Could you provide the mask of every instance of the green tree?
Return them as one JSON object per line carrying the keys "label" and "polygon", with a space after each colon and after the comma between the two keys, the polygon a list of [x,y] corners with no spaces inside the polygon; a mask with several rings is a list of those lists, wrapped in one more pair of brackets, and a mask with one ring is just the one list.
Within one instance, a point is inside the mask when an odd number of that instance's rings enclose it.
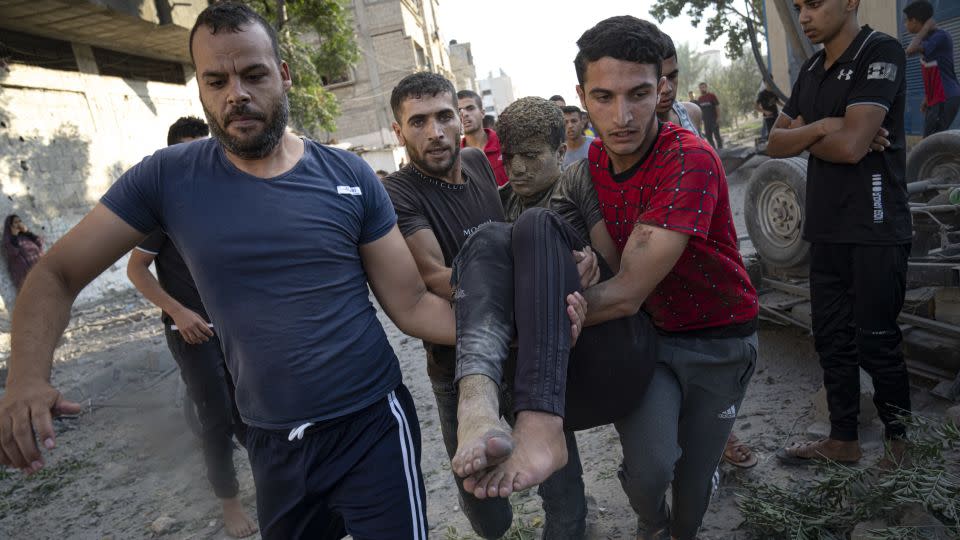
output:
{"label": "green tree", "polygon": [[695,95],[700,94],[696,86],[707,72],[708,66],[706,59],[697,53],[697,51],[687,42],[676,44],[677,59],[679,70],[677,97],[678,101],[688,101],[688,91],[693,91]]}
{"label": "green tree", "polygon": [[712,69],[709,78],[712,89],[717,95],[721,103],[720,109],[721,113],[720,123],[727,126],[736,125],[740,117],[753,112],[757,94],[762,80],[761,75],[752,56],[745,54],[741,54],[733,60],[730,65]]}
{"label": "green tree", "polygon": [[690,17],[695,27],[699,27],[702,21],[706,21],[706,35],[705,44],[711,44],[719,37],[725,34],[728,40],[726,47],[728,58],[738,58],[745,54],[745,47],[750,41],[750,33],[747,23],[748,19],[752,22],[754,29],[762,28],[763,24],[760,15],[763,11],[763,0],[658,0],[649,13],[661,23],[668,18],[674,18],[683,13]]}
{"label": "green tree", "polygon": [[358,57],[353,27],[346,0],[247,0],[249,4],[278,30],[282,58],[290,65],[293,82],[293,86],[289,94],[290,108],[290,123],[297,130],[307,135],[318,136],[322,131],[335,131],[335,122],[341,111],[336,96],[324,86],[347,79],[351,69]]}

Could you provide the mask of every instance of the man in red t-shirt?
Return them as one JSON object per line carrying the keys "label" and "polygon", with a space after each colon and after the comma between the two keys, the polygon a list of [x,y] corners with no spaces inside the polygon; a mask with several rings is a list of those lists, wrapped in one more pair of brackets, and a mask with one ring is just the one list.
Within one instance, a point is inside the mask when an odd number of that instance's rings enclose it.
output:
{"label": "man in red t-shirt", "polygon": [[480,149],[484,152],[493,169],[498,186],[503,186],[509,181],[504,168],[499,138],[493,129],[483,127],[484,110],[482,104],[482,98],[474,92],[469,90],[457,91],[458,107],[464,134],[461,140],[461,148],[469,146]]}
{"label": "man in red t-shirt", "polygon": [[[582,214],[592,244],[617,274],[586,289],[588,327],[634,315],[643,309],[658,329],[660,350],[646,393],[637,381],[636,406],[616,423],[624,454],[619,477],[638,518],[637,537],[695,539],[715,484],[715,472],[757,360],[758,299],[738,253],[724,171],[714,150],[691,132],[657,121],[656,108],[666,82],[661,77],[664,35],[653,24],[626,15],[604,20],[581,36],[575,61],[580,101],[589,113],[600,138],[592,143],[586,165],[572,167],[561,178],[562,185],[551,206],[566,216],[565,203]],[[469,482],[501,497],[530,484],[523,478],[539,473],[536,454],[515,451],[502,463],[473,474]],[[673,508],[666,503],[665,492],[673,484]],[[487,448],[487,461],[499,457]],[[551,453],[544,440],[542,453]]]}
{"label": "man in red t-shirt", "polygon": [[722,149],[723,143],[719,130],[720,104],[716,95],[708,90],[708,86],[706,82],[700,82],[699,87],[701,94],[695,101],[702,110],[703,134],[713,147],[717,149]]}
{"label": "man in red t-shirt", "polygon": [[[600,137],[592,145],[589,156],[592,183],[606,227],[590,233],[608,232],[620,255],[618,275],[584,291],[589,305],[587,325],[609,321],[643,309],[650,315],[661,336],[661,350],[650,385],[633,412],[616,424],[625,452],[619,476],[638,518],[638,537],[695,539],[715,484],[715,471],[756,363],[758,302],[738,251],[724,170],[715,151],[692,133],[657,121],[656,108],[662,88],[659,31],[650,23],[626,16],[604,20],[580,38],[577,58],[578,94]],[[669,507],[664,494],[672,483],[673,505]],[[573,188],[572,193],[590,193]]]}

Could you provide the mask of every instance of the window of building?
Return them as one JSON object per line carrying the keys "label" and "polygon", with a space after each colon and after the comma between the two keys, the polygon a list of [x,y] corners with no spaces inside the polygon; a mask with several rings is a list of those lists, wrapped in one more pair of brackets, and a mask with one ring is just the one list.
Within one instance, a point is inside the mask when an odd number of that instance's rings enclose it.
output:
{"label": "window of building", "polygon": [[419,67],[427,67],[427,63],[424,50],[418,43],[414,43],[417,65]]}
{"label": "window of building", "polygon": [[0,64],[8,63],[28,65],[43,68],[78,72],[79,68],[70,42],[11,31],[4,28],[0,36]]}
{"label": "window of building", "polygon": [[355,76],[353,68],[348,68],[344,73],[333,75],[322,75],[321,78],[322,84],[329,89],[332,88],[337,88],[349,85],[355,83]]}
{"label": "window of building", "polygon": [[96,47],[91,47],[100,75],[119,77],[132,80],[152,81],[179,84],[186,84],[185,76],[182,64],[175,62],[154,59],[131,54],[113,51]]}

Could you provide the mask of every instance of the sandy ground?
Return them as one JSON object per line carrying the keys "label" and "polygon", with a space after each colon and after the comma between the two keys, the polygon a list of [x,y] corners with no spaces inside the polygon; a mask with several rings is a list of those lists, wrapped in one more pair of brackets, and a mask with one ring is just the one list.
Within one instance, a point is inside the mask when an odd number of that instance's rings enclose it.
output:
{"label": "sandy ground", "polygon": [[[175,520],[166,538],[199,539],[226,538],[219,517],[219,507],[206,482],[197,440],[185,427],[181,409],[177,408],[178,376],[163,341],[158,312],[134,294],[124,294],[107,303],[77,313],[58,351],[52,382],[70,397],[87,402],[85,412],[77,418],[57,420],[58,448],[49,455],[46,471],[29,479],[16,472],[0,470],[0,538],[31,539],[35,538],[120,539],[153,537],[149,525],[162,515]],[[790,482],[809,473],[779,467],[772,453],[791,438],[803,438],[815,415],[811,400],[821,381],[811,338],[798,329],[763,325],[758,366],[737,423],[736,432],[756,450],[761,463],[747,472],[722,465],[722,483],[706,515],[701,539],[745,539],[735,498],[746,481]],[[381,317],[402,365],[405,381],[416,401],[423,434],[422,467],[427,489],[429,523],[433,538],[474,538],[458,507],[455,489],[442,442],[420,342],[402,335],[385,317]],[[631,537],[636,521],[615,475],[621,457],[618,436],[611,426],[578,433],[587,491],[592,500],[589,517],[589,538],[622,539]],[[516,524],[508,538],[538,538],[543,521],[539,498],[532,491],[515,496]],[[236,451],[243,501],[255,513],[253,482],[244,453]],[[731,178],[731,193],[739,230],[743,234],[741,204],[743,179]],[[867,435],[868,462],[879,456],[880,448],[875,435]],[[914,397],[919,408],[931,404],[925,393]]]}
{"label": "sandy ground", "polygon": [[[196,439],[185,427],[181,410],[175,407],[179,379],[161,337],[156,312],[133,295],[82,314],[73,325],[58,353],[53,382],[70,396],[87,401],[87,409],[79,418],[57,420],[59,448],[49,455],[47,471],[30,479],[14,472],[0,472],[0,538],[140,538],[154,536],[148,526],[162,514],[177,520],[168,538],[226,538],[220,522],[218,505],[208,489]],[[742,471],[722,465],[722,484],[707,514],[701,536],[705,539],[746,538],[738,529],[741,520],[734,501],[744,480],[788,481],[800,471],[779,468],[771,454],[791,436],[802,437],[813,416],[811,397],[819,386],[817,363],[810,339],[799,330],[765,325],[761,332],[759,364],[736,427],[742,439],[751,443],[761,459],[754,470]],[[427,488],[429,520],[434,538],[471,538],[470,529],[456,504],[456,494],[440,438],[435,408],[419,341],[404,336],[384,318],[392,344],[399,355],[405,379],[417,403],[423,434],[423,471]],[[608,426],[578,433],[588,495],[592,498],[589,538],[628,539],[635,520],[615,475],[621,455],[616,432]],[[514,497],[518,526],[511,532],[512,538],[537,538],[542,522],[539,499],[533,492]],[[245,455],[236,453],[244,502],[255,512],[253,485]],[[878,456],[879,446],[872,442],[867,449]]]}

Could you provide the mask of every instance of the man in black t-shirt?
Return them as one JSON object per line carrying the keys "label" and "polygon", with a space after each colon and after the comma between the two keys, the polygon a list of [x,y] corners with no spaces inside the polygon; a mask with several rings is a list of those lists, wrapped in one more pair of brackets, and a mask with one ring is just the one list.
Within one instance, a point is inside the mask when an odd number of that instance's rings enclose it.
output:
{"label": "man in black t-shirt", "polygon": [[[221,502],[225,529],[231,536],[239,538],[250,536],[258,530],[256,524],[246,512],[239,498],[239,486],[233,461],[233,435],[243,442],[244,425],[235,411],[232,379],[226,369],[220,342],[211,324],[191,274],[176,247],[163,231],[157,230],[150,235],[131,253],[127,269],[128,278],[144,296],[162,310],[162,321],[169,350],[177,363],[189,396],[195,406],[201,429],[201,437],[208,479]],[[171,126],[168,133],[168,145],[186,143],[208,136],[209,130],[204,121],[194,117],[182,117]],[[157,278],[148,270],[152,262],[156,265]]]}
{"label": "man in black t-shirt", "polygon": [[830,438],[791,446],[780,451],[777,456],[786,463],[802,463],[820,459],[856,463],[862,455],[858,441],[859,367],[863,367],[874,379],[876,405],[892,450],[883,463],[888,466],[903,457],[905,426],[896,417],[911,408],[908,377],[901,348],[902,335],[896,320],[904,302],[906,270],[912,234],[905,179],[906,142],[903,123],[905,102],[905,54],[897,39],[858,24],[856,3],[845,0],[827,0],[814,7],[806,3],[799,6],[799,19],[808,37],[825,47],[803,65],[790,97],[769,138],[767,152],[771,157],[788,157],[809,150],[804,235],[811,244],[810,280],[813,330],[824,376],[831,426]]}
{"label": "man in black t-shirt", "polygon": [[[460,122],[455,91],[451,83],[439,75],[425,72],[405,77],[393,91],[391,102],[396,119],[394,129],[409,158],[409,164],[384,179],[384,185],[396,209],[399,228],[412,252],[424,282],[432,293],[453,300],[454,291],[451,282],[453,261],[467,240],[484,225],[505,222],[494,171],[482,151],[459,146]],[[441,430],[448,455],[452,459],[458,447],[458,402],[462,389],[455,384],[456,348],[423,342],[427,355],[427,368],[437,404]],[[561,531],[583,529],[586,509],[578,460],[568,463],[569,474],[559,474],[541,486],[546,518],[545,528]],[[508,501],[501,499],[480,500],[463,488],[462,480],[455,477],[462,509],[477,534],[485,538],[500,538],[512,524],[512,510]],[[505,416],[510,417],[510,392],[505,389],[500,400]],[[505,271],[492,279],[513,280],[513,274]]]}

